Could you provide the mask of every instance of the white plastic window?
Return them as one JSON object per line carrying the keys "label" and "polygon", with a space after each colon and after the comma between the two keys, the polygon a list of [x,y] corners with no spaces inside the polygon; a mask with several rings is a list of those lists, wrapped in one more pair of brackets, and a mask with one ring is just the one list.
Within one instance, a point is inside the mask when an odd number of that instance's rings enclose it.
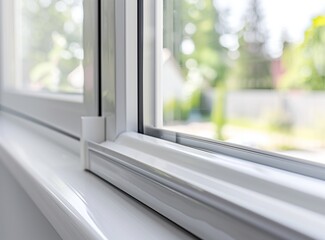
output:
{"label": "white plastic window", "polygon": [[[235,1],[213,0],[158,0],[155,7],[156,15],[152,17],[151,23],[147,23],[144,33],[144,65],[150,64],[155,70],[148,76],[149,69],[144,66],[145,94],[144,109],[156,117],[145,117],[145,128],[151,128],[171,131],[161,134],[175,142],[175,135],[186,134],[197,137],[230,143],[230,145],[272,152],[317,162],[325,163],[324,134],[325,74],[324,62],[325,16],[325,0],[304,0],[299,2],[291,0],[278,1],[256,0]],[[151,13],[145,12],[146,19],[150,19]],[[150,49],[154,49],[155,54],[150,56]],[[156,37],[151,39],[149,33]],[[151,100],[152,104],[145,103]]]}
{"label": "white plastic window", "polygon": [[81,116],[99,115],[98,102],[99,97],[98,82],[98,71],[99,67],[98,52],[99,47],[98,40],[98,6],[96,1],[84,0],[48,0],[44,1],[34,0],[17,0],[13,1],[1,1],[2,17],[1,21],[2,37],[2,76],[1,80],[2,86],[1,107],[27,116],[75,137],[79,139],[81,126],[80,121]]}

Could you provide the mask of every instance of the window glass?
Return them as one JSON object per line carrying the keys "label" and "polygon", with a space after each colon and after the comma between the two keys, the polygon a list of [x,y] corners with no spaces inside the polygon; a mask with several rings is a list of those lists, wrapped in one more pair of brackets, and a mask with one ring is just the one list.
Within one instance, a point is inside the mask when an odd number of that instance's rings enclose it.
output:
{"label": "window glass", "polygon": [[18,0],[16,7],[17,14],[16,23],[16,62],[20,73],[16,77],[14,88],[30,91],[46,92],[75,93],[82,93],[84,81],[83,78],[83,68],[82,64],[83,56],[82,31],[83,15],[82,0]]}
{"label": "window glass", "polygon": [[212,139],[216,139],[247,146],[281,153],[325,163],[325,0],[320,0],[164,0],[163,29],[163,41],[161,81],[163,104],[163,127],[169,130],[186,133]]}

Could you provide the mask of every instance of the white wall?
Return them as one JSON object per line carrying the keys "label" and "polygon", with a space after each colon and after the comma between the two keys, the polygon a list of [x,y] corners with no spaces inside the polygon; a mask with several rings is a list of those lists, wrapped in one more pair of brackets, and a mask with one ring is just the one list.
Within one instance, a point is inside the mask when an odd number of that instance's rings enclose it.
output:
{"label": "white wall", "polygon": [[0,240],[7,240],[61,240],[60,236],[56,232],[48,221],[12,176],[3,165],[0,159]]}

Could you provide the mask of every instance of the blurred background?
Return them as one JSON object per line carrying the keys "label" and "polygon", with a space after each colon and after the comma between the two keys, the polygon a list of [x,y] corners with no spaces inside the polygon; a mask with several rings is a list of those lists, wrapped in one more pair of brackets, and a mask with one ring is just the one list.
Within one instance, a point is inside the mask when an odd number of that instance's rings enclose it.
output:
{"label": "blurred background", "polygon": [[186,133],[212,139],[216,139],[261,149],[278,152],[314,161],[325,163],[325,0],[319,0],[184,0],[164,0],[163,40],[164,46],[162,57],[163,64],[162,83],[164,129]]}
{"label": "blurred background", "polygon": [[17,55],[20,71],[20,76],[17,76],[13,88],[26,91],[53,93],[60,93],[79,94],[83,93],[84,75],[82,63],[83,57],[83,13],[82,0],[17,0],[16,5],[17,16],[16,23],[16,29]]}
{"label": "blurred background", "polygon": [[[260,149],[278,152],[302,158],[325,163],[325,0],[318,0],[163,0],[164,10],[163,18],[162,85],[164,128],[212,139],[221,140]],[[82,29],[83,19],[82,0],[19,0],[17,5],[18,17],[16,24],[17,57],[20,69],[13,85],[14,89],[35,92],[74,94],[82,94],[84,82]]]}

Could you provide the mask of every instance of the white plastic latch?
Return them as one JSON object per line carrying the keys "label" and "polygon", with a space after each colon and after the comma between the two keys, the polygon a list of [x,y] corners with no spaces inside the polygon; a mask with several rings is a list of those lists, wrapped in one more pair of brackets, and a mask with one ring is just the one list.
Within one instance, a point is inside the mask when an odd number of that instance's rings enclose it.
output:
{"label": "white plastic latch", "polygon": [[105,123],[105,117],[82,117],[81,142],[81,158],[84,169],[89,169],[88,147],[88,142],[102,143],[106,140],[105,129],[106,128]]}

